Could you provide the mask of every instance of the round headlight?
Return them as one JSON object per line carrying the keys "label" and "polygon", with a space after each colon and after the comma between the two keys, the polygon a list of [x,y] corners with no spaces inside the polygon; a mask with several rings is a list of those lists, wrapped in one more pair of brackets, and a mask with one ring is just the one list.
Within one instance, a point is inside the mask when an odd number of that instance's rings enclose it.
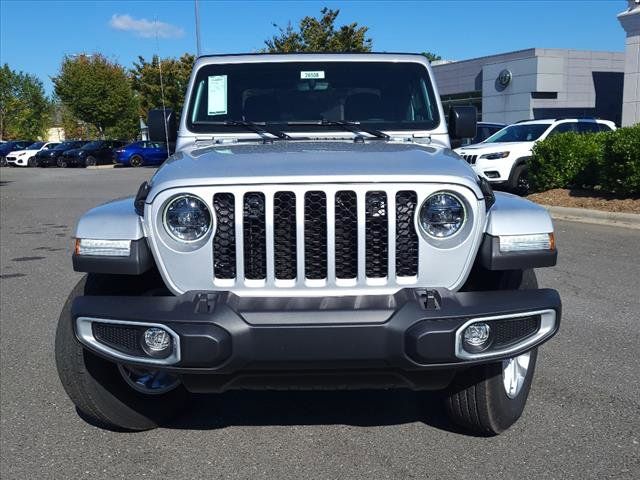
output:
{"label": "round headlight", "polygon": [[438,239],[442,239],[450,237],[456,234],[461,229],[464,224],[466,214],[464,205],[460,199],[453,194],[444,192],[437,192],[428,197],[423,204],[420,211],[419,222],[420,226],[425,233],[431,237]]}
{"label": "round headlight", "polygon": [[194,242],[204,237],[209,231],[212,225],[211,216],[208,208],[204,202],[197,197],[190,195],[183,195],[175,198],[170,201],[165,208],[164,213],[164,225],[166,230],[170,236],[179,241],[186,242]]}

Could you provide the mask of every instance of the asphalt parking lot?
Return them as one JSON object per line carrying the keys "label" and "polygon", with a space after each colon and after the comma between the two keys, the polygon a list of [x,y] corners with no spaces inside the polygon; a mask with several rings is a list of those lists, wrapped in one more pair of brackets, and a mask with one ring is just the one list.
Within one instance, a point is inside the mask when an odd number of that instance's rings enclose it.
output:
{"label": "asphalt parking lot", "polygon": [[[109,199],[134,194],[140,182],[152,174],[152,169],[72,170],[44,169],[1,169],[0,174],[1,229],[0,236],[1,315],[0,320],[1,479],[134,478],[351,478],[374,479],[425,478],[640,478],[640,231],[557,221],[556,225],[560,254],[558,267],[537,272],[542,285],[558,289],[563,297],[564,315],[560,333],[541,349],[534,384],[524,416],[512,429],[495,438],[478,438],[460,434],[442,421],[441,412],[434,399],[406,391],[316,392],[239,392],[195,398],[193,406],[173,423],[155,431],[139,433],[116,433],[93,427],[78,416],[59,383],[54,364],[53,345],[55,327],[62,303],[81,275],[72,271],[70,259],[71,239],[77,218],[86,210]],[[418,400],[424,399],[428,408],[420,408]]]}

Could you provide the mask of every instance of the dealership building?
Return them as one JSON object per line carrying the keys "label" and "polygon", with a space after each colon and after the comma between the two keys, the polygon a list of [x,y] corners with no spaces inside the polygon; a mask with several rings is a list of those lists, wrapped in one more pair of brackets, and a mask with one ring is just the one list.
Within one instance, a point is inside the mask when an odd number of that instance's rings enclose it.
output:
{"label": "dealership building", "polygon": [[440,61],[431,63],[446,112],[451,105],[473,105],[477,108],[479,120],[491,122],[512,123],[526,119],[569,117],[595,117],[614,121],[618,125],[632,125],[640,122],[640,0],[627,0],[628,8],[616,17],[626,34],[625,52],[613,52],[534,48],[454,62]]}
{"label": "dealership building", "polygon": [[479,120],[504,123],[512,123],[525,119],[572,117],[596,117],[611,120],[620,126],[622,119],[623,89],[625,72],[625,53],[558,49],[531,48],[523,50],[454,62],[436,62],[432,64],[440,94],[446,111],[450,105],[473,105],[477,107]]}

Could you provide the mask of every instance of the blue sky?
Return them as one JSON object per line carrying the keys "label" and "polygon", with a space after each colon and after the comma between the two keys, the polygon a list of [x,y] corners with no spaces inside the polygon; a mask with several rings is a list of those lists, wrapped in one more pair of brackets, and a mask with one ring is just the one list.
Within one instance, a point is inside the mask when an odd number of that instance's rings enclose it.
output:
{"label": "blue sky", "polygon": [[[203,52],[208,53],[228,53],[256,51],[264,46],[264,41],[277,31],[272,24],[286,25],[289,20],[295,23],[305,15],[317,15],[323,6],[341,9],[338,24],[357,22],[370,27],[369,33],[376,51],[434,51],[444,58],[458,60],[531,47],[624,51],[624,33],[615,16],[626,8],[625,0],[469,1],[376,1],[200,1]],[[100,52],[126,66],[130,66],[138,55],[148,57],[157,52],[162,56],[178,56],[185,52],[195,53],[194,5],[192,0],[176,1],[56,1],[0,0],[0,63],[8,63],[12,68],[35,74],[43,81],[48,92],[52,89],[49,77],[55,75],[64,54]],[[156,29],[162,38],[155,38]]]}

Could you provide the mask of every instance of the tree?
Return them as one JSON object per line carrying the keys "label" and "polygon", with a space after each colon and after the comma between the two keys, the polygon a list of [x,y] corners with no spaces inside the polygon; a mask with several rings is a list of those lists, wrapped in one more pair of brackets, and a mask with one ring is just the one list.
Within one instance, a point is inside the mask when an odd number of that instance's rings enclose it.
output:
{"label": "tree", "polygon": [[51,103],[45,94],[42,82],[35,76],[13,70],[5,63],[0,70],[0,139],[11,138],[23,138],[27,139],[44,138],[51,113]]}
{"label": "tree", "polygon": [[160,65],[162,70],[162,84],[164,92],[164,99],[165,107],[173,109],[179,115],[183,107],[184,99],[190,76],[196,58],[190,54],[185,54],[178,59],[166,58],[161,60],[155,54],[150,61],[140,56],[130,71],[132,86],[139,101],[139,114],[145,119],[150,109],[162,107],[162,93],[160,79]]}
{"label": "tree", "polygon": [[332,10],[325,7],[321,11],[321,17],[317,18],[309,16],[304,17],[300,22],[297,31],[290,22],[285,29],[273,23],[274,27],[278,28],[280,33],[265,41],[266,48],[263,50],[270,53],[319,52],[369,52],[372,48],[372,40],[366,37],[368,30],[367,26],[359,26],[356,22],[341,26],[336,31],[335,22],[341,10]]}
{"label": "tree", "polygon": [[59,74],[52,79],[54,84],[56,94],[61,101],[80,122],[85,122],[94,126],[101,137],[116,135],[121,138],[134,138],[137,131],[137,102],[125,69],[118,64],[110,61],[100,54],[65,57],[62,62]]}
{"label": "tree", "polygon": [[438,55],[434,53],[427,51],[426,52],[422,52],[422,56],[423,55],[427,58],[429,62],[432,62],[437,61],[442,59],[441,56]]}

